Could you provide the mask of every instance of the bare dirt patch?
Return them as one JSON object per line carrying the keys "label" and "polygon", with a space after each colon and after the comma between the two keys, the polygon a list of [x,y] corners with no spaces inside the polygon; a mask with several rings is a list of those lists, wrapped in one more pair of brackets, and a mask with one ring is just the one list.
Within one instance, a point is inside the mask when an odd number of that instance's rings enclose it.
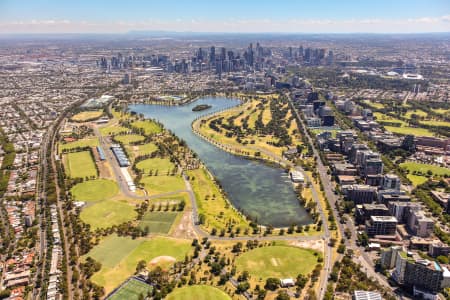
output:
{"label": "bare dirt patch", "polygon": [[298,241],[294,241],[290,243],[290,245],[302,248],[311,249],[316,250],[322,252],[324,251],[324,242],[322,239],[318,240],[312,240]]}
{"label": "bare dirt patch", "polygon": [[149,262],[150,266],[152,266],[167,263],[172,263],[176,262],[176,259],[174,257],[170,256],[159,256],[157,257],[156,257]]}

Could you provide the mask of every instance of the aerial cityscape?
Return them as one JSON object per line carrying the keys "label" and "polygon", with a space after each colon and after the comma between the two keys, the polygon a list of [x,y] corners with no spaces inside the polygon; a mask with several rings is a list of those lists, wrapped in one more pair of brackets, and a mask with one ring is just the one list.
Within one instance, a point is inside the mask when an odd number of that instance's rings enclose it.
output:
{"label": "aerial cityscape", "polygon": [[450,299],[450,2],[442,0],[356,1],[224,1],[113,1],[0,0],[0,299],[18,300],[159,299],[177,300],[286,299],[391,300],[398,299]]}

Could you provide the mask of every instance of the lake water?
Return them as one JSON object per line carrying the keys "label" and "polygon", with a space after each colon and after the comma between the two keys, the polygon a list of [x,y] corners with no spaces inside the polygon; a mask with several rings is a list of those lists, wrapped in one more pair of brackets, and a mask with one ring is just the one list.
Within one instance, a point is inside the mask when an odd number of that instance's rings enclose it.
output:
{"label": "lake water", "polygon": [[[129,109],[137,113],[142,113],[145,117],[157,120],[186,142],[191,149],[195,151],[211,172],[218,179],[232,204],[247,215],[257,218],[258,223],[264,225],[271,225],[275,227],[284,227],[293,224],[311,224],[311,218],[299,203],[292,185],[286,173],[282,169],[267,165],[260,161],[249,160],[226,152],[212,145],[192,132],[191,123],[198,117],[235,106],[240,104],[238,100],[221,97],[205,97],[187,105],[179,106],[169,106],[142,104],[131,105]],[[205,111],[193,112],[191,108],[200,104],[207,104],[213,106]]]}

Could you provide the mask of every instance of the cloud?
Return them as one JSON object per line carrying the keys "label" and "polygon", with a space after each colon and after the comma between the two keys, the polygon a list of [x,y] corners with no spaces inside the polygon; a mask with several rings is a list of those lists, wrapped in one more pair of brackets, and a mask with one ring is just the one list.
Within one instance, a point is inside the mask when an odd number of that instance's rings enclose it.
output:
{"label": "cloud", "polygon": [[376,33],[393,32],[404,33],[415,32],[444,32],[449,31],[450,15],[445,15],[438,17],[426,17],[402,19],[351,19],[343,20],[321,19],[288,19],[284,20],[262,19],[236,19],[232,18],[224,20],[183,19],[169,20],[150,19],[146,20],[128,21],[119,20],[112,22],[102,22],[63,20],[56,19],[0,22],[0,33],[63,33],[68,32],[91,33],[121,33],[133,30],[150,30],[216,32],[302,32],[321,33],[332,32],[336,33],[357,32],[372,32]]}

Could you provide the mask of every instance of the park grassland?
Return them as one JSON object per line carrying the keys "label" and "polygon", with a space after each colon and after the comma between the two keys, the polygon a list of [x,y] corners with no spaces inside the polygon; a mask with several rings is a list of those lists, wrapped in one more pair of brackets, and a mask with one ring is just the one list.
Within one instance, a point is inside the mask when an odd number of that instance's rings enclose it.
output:
{"label": "park grassland", "polygon": [[176,289],[165,298],[167,300],[193,300],[191,299],[200,300],[231,300],[231,297],[221,290],[217,288],[211,286],[203,285],[195,285],[186,287]]}
{"label": "park grassland", "polygon": [[145,135],[150,135],[160,133],[162,132],[162,128],[157,124],[154,122],[150,120],[140,120],[132,122],[131,125],[136,128],[141,129],[142,129]]}
{"label": "park grassland", "polygon": [[248,271],[254,280],[265,280],[268,278],[296,278],[299,273],[305,275],[311,273],[317,263],[318,257],[322,255],[315,250],[301,248],[290,246],[280,246],[270,246],[257,248],[244,253],[236,259],[236,267],[238,272]]}
{"label": "park grassland", "polygon": [[101,110],[96,110],[94,111],[86,111],[80,112],[75,115],[71,117],[71,120],[78,122],[83,122],[93,120],[100,118],[103,114],[103,111]]}
{"label": "park grassland", "polygon": [[450,169],[448,168],[427,164],[418,163],[414,162],[406,162],[401,164],[400,163],[400,167],[409,171],[408,178],[412,182],[414,186],[420,185],[428,180],[427,176],[429,171],[431,171],[431,176],[446,176],[444,175],[450,176]]}
{"label": "park grassland", "polygon": [[137,157],[140,156],[148,155],[158,150],[158,147],[153,143],[145,143],[147,144],[137,145],[126,145],[125,148],[129,157],[133,160]]}
{"label": "park grassland", "polygon": [[99,142],[97,138],[88,138],[84,139],[81,139],[73,142],[65,143],[59,143],[58,149],[59,147],[59,153],[60,153],[64,150],[70,150],[78,148],[93,147],[95,147],[99,145]]}
{"label": "park grassland", "polygon": [[150,234],[157,233],[168,234],[179,213],[175,212],[165,212],[158,211],[154,212],[147,212],[139,223],[139,227],[142,229],[148,228]]}
{"label": "park grassland", "polygon": [[130,131],[129,129],[118,124],[110,124],[112,125],[108,125],[99,128],[100,134],[103,136],[114,135],[122,133],[125,133]]}
{"label": "park grassland", "polygon": [[139,300],[141,295],[145,297],[152,289],[150,285],[143,282],[134,278],[129,279],[124,285],[121,286],[119,290],[114,293],[110,298],[107,299],[112,300],[121,300],[125,299],[130,300]]}
{"label": "park grassland", "polygon": [[241,215],[224,197],[216,184],[210,177],[206,170],[202,168],[199,169],[187,171],[187,174],[190,178],[190,182],[195,195],[198,209],[198,213],[205,216],[205,221],[202,226],[208,230],[215,228],[219,230],[226,229],[227,223],[231,222],[232,224],[243,229],[249,227],[249,223],[244,216]]}
{"label": "park grassland", "polygon": [[65,167],[67,175],[72,178],[79,178],[94,177],[98,176],[96,167],[91,155],[90,151],[83,151],[79,152],[74,152],[68,153],[64,155],[65,159]]}
{"label": "park grassland", "polygon": [[[138,262],[144,259],[148,264],[151,260],[160,256],[169,256],[174,258],[179,261],[184,259],[191,251],[191,241],[187,240],[159,237],[149,239],[145,238],[135,239],[134,240],[129,237],[119,237],[116,235],[112,235],[105,238],[84,257],[91,257],[102,264],[101,270],[93,275],[91,279],[93,282],[105,288],[107,294],[134,273]],[[171,265],[164,261],[161,266],[166,269]]]}
{"label": "park grassland", "polygon": [[[230,137],[226,136],[229,131],[222,128],[222,132],[218,132],[210,128],[210,123],[216,119],[223,118],[222,122],[227,123],[227,119],[235,116],[234,125],[243,127],[244,119],[248,119],[248,128],[254,130],[258,117],[262,112],[262,124],[267,125],[272,119],[272,115],[269,102],[263,104],[261,108],[257,106],[263,102],[256,100],[251,100],[238,107],[235,107],[203,120],[207,122],[201,121],[194,122],[194,128],[198,130],[203,136],[227,147],[232,149],[232,152],[241,153],[246,153],[252,157],[257,152],[259,152],[260,157],[270,159],[270,157],[266,157],[268,152],[280,157],[287,147],[278,147],[271,144],[278,142],[278,138],[272,135],[262,135],[254,133],[241,137],[242,143],[238,142],[235,136]],[[301,138],[298,132],[298,127],[296,121],[292,120],[287,126],[288,132],[293,139],[292,145],[296,145],[301,143]],[[289,120],[292,115],[290,110],[284,120]],[[286,103],[283,108],[287,108],[288,104]]]}
{"label": "park grassland", "polygon": [[174,170],[175,166],[168,158],[152,158],[144,160],[143,160],[139,162],[136,164],[136,168],[144,173],[149,173],[151,170],[154,174],[157,170],[159,175],[167,174],[167,172],[171,172]]}
{"label": "park grassland", "polygon": [[105,200],[110,198],[114,196],[118,193],[119,189],[117,183],[113,181],[104,179],[96,179],[82,182],[72,187],[71,192],[74,200],[79,201],[92,202]]}
{"label": "park grassland", "polygon": [[126,145],[133,143],[140,142],[144,141],[145,137],[141,135],[135,134],[127,134],[125,135],[119,135],[114,137],[114,141],[115,140],[122,143]]}
{"label": "park grassland", "polygon": [[144,188],[150,196],[159,194],[164,193],[179,191],[185,189],[185,185],[183,180],[180,175],[170,176],[163,175],[159,176],[143,176],[140,182],[144,187]]}
{"label": "park grassland", "polygon": [[135,207],[131,205],[125,200],[104,200],[99,202],[91,204],[83,208],[80,214],[80,219],[84,222],[90,225],[93,230],[100,228],[107,228],[115,225],[119,225],[125,222],[132,221],[137,218],[137,213],[134,208]]}

